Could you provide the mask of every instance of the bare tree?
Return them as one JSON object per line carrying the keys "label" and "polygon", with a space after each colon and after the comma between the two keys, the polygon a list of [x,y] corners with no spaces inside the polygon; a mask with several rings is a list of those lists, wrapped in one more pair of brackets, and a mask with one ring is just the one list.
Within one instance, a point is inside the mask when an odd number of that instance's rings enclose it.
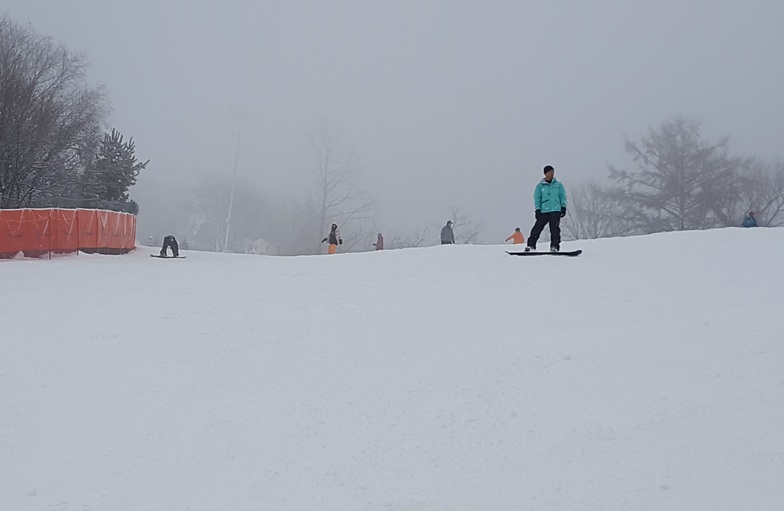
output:
{"label": "bare tree", "polygon": [[309,253],[314,254],[321,253],[320,241],[328,232],[331,223],[337,223],[340,227],[345,243],[344,250],[351,251],[359,247],[371,246],[376,233],[375,224],[376,211],[374,201],[369,194],[360,187],[360,174],[353,160],[353,152],[340,150],[340,140],[327,128],[322,126],[309,132],[308,136],[318,156],[318,167],[315,185],[307,210],[311,219],[309,223],[311,228],[307,233],[311,240]]}
{"label": "bare tree", "polygon": [[413,232],[405,233],[395,230],[390,231],[385,237],[386,239],[385,244],[388,249],[415,248],[422,246],[429,246],[437,244],[436,239],[433,233],[438,231],[441,227],[431,223],[415,228]]}
{"label": "bare tree", "polygon": [[747,211],[755,211],[755,215],[760,225],[767,226],[784,226],[784,161],[779,161],[772,165],[756,160],[751,162],[748,171],[743,173],[739,178],[739,191],[737,207],[733,215],[736,226]]}
{"label": "bare tree", "polygon": [[38,36],[30,28],[14,23],[4,16],[0,18],[0,209],[41,205],[73,188],[83,164],[83,154],[94,154],[94,147],[100,139],[101,125],[105,114],[102,91],[98,88],[88,88],[85,84],[87,63],[84,55],[70,52],[65,47],[56,45],[50,38]]}
{"label": "bare tree", "polygon": [[459,244],[471,244],[478,243],[480,235],[485,228],[483,222],[475,222],[462,213],[460,207],[452,205],[449,209],[453,224],[452,227],[455,232],[455,242]]}
{"label": "bare tree", "polygon": [[567,211],[567,215],[562,223],[565,239],[592,239],[606,237],[626,236],[633,233],[631,225],[627,224],[623,221],[623,211],[618,203],[608,199],[606,191],[594,180],[570,187],[570,206]]}
{"label": "bare tree", "polygon": [[736,171],[744,166],[744,159],[728,157],[726,138],[710,145],[701,139],[699,122],[677,118],[661,124],[658,130],[650,129],[648,134],[639,144],[626,140],[625,148],[637,165],[636,171],[624,170],[609,166],[610,176],[619,186],[609,191],[608,196],[615,200],[622,208],[624,220],[643,233],[692,229],[703,229],[731,224],[731,212],[737,196]]}

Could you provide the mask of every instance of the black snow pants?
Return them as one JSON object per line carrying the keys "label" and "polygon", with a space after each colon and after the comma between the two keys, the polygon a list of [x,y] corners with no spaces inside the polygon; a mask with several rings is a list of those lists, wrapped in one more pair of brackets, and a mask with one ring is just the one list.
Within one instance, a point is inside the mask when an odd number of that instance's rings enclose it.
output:
{"label": "black snow pants", "polygon": [[533,249],[536,249],[537,242],[546,224],[549,224],[550,234],[551,239],[550,244],[553,247],[560,249],[561,236],[560,223],[561,216],[559,211],[554,212],[541,213],[535,223],[528,238],[527,245]]}
{"label": "black snow pants", "polygon": [[179,248],[176,239],[173,235],[169,235],[164,238],[162,248],[160,254],[162,256],[167,256],[167,250],[169,247],[171,248],[173,257],[179,257]]}

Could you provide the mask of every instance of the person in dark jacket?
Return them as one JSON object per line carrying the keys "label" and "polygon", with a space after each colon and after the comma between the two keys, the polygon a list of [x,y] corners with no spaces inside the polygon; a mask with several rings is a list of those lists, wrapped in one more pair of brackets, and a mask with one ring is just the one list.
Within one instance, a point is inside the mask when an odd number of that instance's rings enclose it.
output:
{"label": "person in dark jacket", "polygon": [[756,227],[758,226],[754,211],[749,211],[744,219],[742,223],[742,227]]}
{"label": "person in dark jacket", "polygon": [[173,257],[179,257],[179,247],[176,239],[174,235],[169,235],[164,238],[162,248],[160,252],[161,257],[168,257],[168,248],[171,248]]}
{"label": "person in dark jacket", "polygon": [[544,177],[537,185],[534,192],[535,214],[535,223],[528,238],[527,245],[525,251],[536,250],[536,244],[545,226],[549,224],[551,238],[550,243],[550,250],[556,252],[560,250],[560,219],[566,215],[566,208],[567,202],[565,189],[561,183],[555,179],[555,170],[550,164],[543,168]]}
{"label": "person in dark jacket", "polygon": [[452,220],[447,221],[446,225],[442,228],[440,237],[442,246],[444,244],[455,244],[455,240],[453,231],[452,226]]}
{"label": "person in dark jacket", "polygon": [[340,235],[337,224],[333,223],[331,227],[330,233],[322,240],[322,243],[329,241],[328,254],[335,254],[337,249],[338,245],[342,245],[343,241]]}
{"label": "person in dark jacket", "polygon": [[384,248],[384,241],[383,237],[381,233],[378,233],[377,242],[372,245],[374,246],[376,251],[383,250]]}

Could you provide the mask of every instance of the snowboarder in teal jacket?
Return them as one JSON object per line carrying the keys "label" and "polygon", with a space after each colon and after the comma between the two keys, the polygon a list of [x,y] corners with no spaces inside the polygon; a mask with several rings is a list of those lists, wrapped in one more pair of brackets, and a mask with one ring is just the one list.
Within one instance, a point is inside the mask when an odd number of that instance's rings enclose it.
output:
{"label": "snowboarder in teal jacket", "polygon": [[526,251],[536,250],[536,244],[545,226],[549,224],[551,238],[550,251],[559,251],[561,238],[560,233],[560,219],[566,215],[567,198],[564,186],[554,178],[555,170],[552,166],[548,165],[543,168],[544,177],[537,185],[534,192],[535,214],[536,220],[527,241]]}

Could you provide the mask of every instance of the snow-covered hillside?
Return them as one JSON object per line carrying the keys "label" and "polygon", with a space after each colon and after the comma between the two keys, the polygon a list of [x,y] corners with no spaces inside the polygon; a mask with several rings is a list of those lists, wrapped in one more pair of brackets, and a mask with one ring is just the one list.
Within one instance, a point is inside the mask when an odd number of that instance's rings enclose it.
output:
{"label": "snow-covered hillside", "polygon": [[784,229],[733,229],[572,242],[562,249],[584,248],[580,258],[507,257],[504,246],[445,246],[361,254],[284,258],[188,252],[185,260],[153,260],[143,248],[126,256],[72,255],[49,260],[0,260],[0,510],[152,511],[195,510],[409,511],[550,510],[776,510],[784,507],[784,258]]}

